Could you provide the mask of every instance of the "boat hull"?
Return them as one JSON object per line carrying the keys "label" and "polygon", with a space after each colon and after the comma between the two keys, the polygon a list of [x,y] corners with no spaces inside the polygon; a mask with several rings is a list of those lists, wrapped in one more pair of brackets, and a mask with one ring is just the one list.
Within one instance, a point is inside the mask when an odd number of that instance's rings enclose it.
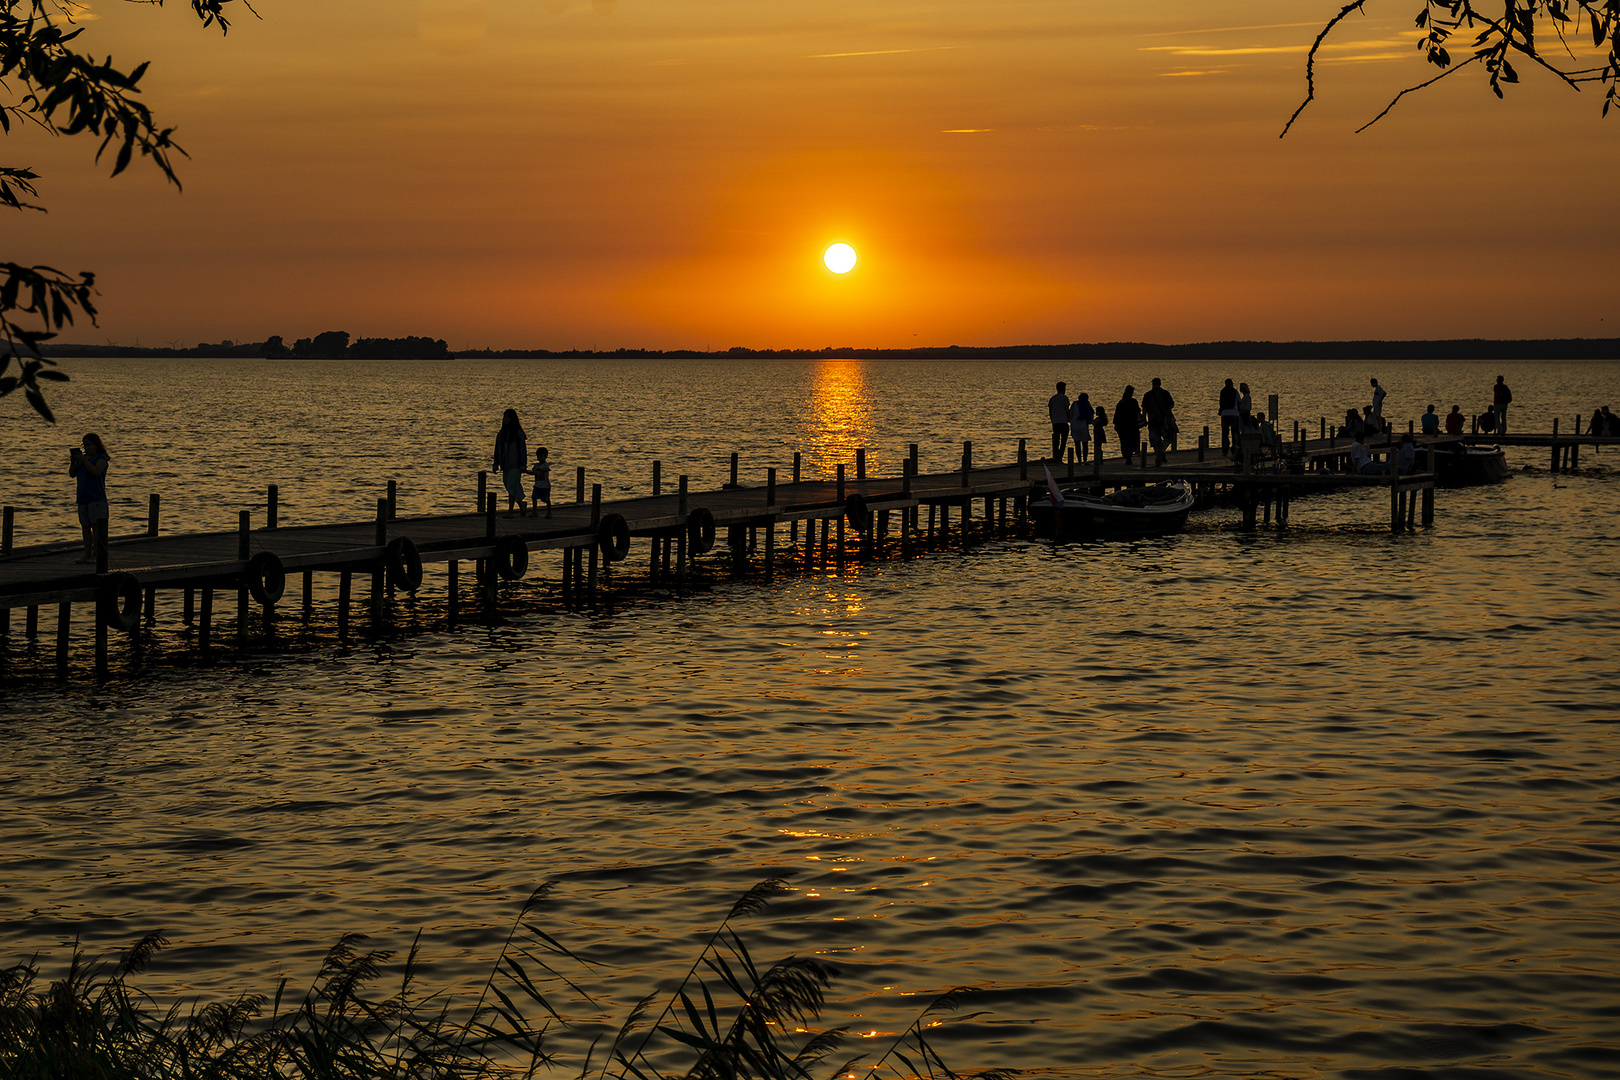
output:
{"label": "boat hull", "polygon": [[1436,483],[1447,488],[1495,483],[1506,479],[1510,473],[1504,453],[1499,446],[1473,446],[1461,443],[1443,443],[1435,446],[1435,461]]}
{"label": "boat hull", "polygon": [[1044,489],[1032,495],[1030,513],[1037,534],[1068,539],[1103,536],[1132,536],[1172,534],[1183,530],[1194,501],[1190,486],[1179,482],[1142,488],[1130,488],[1102,498],[1075,491],[1066,491],[1064,505],[1058,509],[1043,499]]}

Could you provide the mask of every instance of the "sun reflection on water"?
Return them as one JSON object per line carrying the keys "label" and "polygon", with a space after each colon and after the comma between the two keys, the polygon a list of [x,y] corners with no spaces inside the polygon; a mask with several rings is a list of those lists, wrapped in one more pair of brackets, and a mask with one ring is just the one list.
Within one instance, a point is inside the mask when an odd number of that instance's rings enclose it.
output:
{"label": "sun reflection on water", "polygon": [[[867,365],[859,359],[832,359],[817,363],[813,374],[807,431],[807,463],[810,474],[834,475],[839,463],[847,465],[846,474],[853,479],[856,450],[871,446],[875,438],[868,390]],[[875,475],[879,465],[869,453],[866,465],[869,475]]]}

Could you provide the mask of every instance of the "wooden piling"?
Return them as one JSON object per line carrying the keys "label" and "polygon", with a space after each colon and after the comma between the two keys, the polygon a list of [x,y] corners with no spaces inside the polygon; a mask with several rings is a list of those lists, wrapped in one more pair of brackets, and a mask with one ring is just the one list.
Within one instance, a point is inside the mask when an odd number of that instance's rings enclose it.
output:
{"label": "wooden piling", "polygon": [[652,493],[655,497],[661,495],[661,460],[655,460],[652,464]]}
{"label": "wooden piling", "polygon": [[481,512],[485,506],[487,491],[487,471],[481,470],[477,476],[477,485],[476,512]]}
{"label": "wooden piling", "polygon": [[71,621],[71,602],[62,602],[58,606],[56,653],[56,667],[59,677],[65,677],[68,671],[69,639],[69,632]]}
{"label": "wooden piling", "polygon": [[582,504],[585,500],[585,491],[586,471],[584,466],[577,466],[576,471],[576,504]]}
{"label": "wooden piling", "polygon": [[14,544],[15,507],[7,505],[0,509],[0,555],[7,555],[11,554]]}
{"label": "wooden piling", "polygon": [[448,623],[451,628],[455,627],[459,614],[459,560],[450,559],[447,565],[447,613]]}
{"label": "wooden piling", "polygon": [[856,453],[856,480],[862,480],[866,479],[866,452],[865,448],[857,448]]}
{"label": "wooden piling", "polygon": [[1019,476],[1020,480],[1028,480],[1027,438],[1020,438],[1018,446],[1018,454]]}
{"label": "wooden piling", "polygon": [[[796,451],[793,456],[792,480],[795,485],[801,482],[801,452]],[[799,523],[795,519],[790,526],[790,543],[794,546],[798,545]]]}
{"label": "wooden piling", "polygon": [[391,479],[386,482],[386,520],[394,520],[396,516],[397,500],[397,482]]}
{"label": "wooden piling", "polygon": [[[774,575],[775,535],[776,530],[775,521],[766,523],[765,531],[764,575],[767,580],[771,580]],[[774,469],[771,470],[774,480]]]}
{"label": "wooden piling", "polygon": [[969,486],[972,468],[972,441],[964,441],[961,462],[961,486],[965,487]]}
{"label": "wooden piling", "polygon": [[844,577],[845,567],[845,518],[841,514],[837,520],[836,565],[837,573],[840,578]]}
{"label": "wooden piling", "polygon": [[306,569],[302,574],[301,621],[306,627],[312,623],[313,617],[313,593],[314,571]]}
{"label": "wooden piling", "polygon": [[[688,495],[688,476],[683,474],[678,477],[678,515],[684,520],[689,516]],[[685,535],[684,528],[681,535]]]}
{"label": "wooden piling", "polygon": [[777,471],[775,467],[771,467],[767,469],[767,479],[766,506],[769,508],[774,508],[776,503]]}
{"label": "wooden piling", "polygon": [[39,609],[38,605],[30,605],[26,608],[25,617],[25,638],[30,641],[37,639],[38,633],[38,621]]}
{"label": "wooden piling", "polygon": [[208,653],[211,645],[213,606],[213,589],[209,586],[203,586],[201,590],[198,617],[198,642],[199,648],[205,657]]}
{"label": "wooden piling", "polygon": [[160,505],[160,495],[152,492],[149,496],[147,533],[148,537],[157,537],[159,529]]}
{"label": "wooden piling", "polygon": [[348,634],[349,618],[349,611],[351,600],[352,580],[352,571],[346,567],[340,571],[338,607],[338,633],[340,638],[346,638]]}
{"label": "wooden piling", "polygon": [[[275,484],[269,484],[267,488],[266,513],[266,522],[265,529],[274,531],[278,526],[278,519],[279,487]],[[393,492],[393,480],[389,484],[391,499]]]}
{"label": "wooden piling", "polygon": [[736,451],[730,454],[730,475],[729,488],[734,489],[739,488],[739,455]]}
{"label": "wooden piling", "polygon": [[837,465],[837,477],[836,498],[841,507],[844,503],[846,498],[846,488],[845,465],[841,463]]}

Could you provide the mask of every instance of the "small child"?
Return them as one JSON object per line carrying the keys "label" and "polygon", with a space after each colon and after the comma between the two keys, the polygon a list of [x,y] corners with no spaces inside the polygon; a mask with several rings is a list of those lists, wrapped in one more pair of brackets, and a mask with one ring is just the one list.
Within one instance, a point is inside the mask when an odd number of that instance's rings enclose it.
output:
{"label": "small child", "polygon": [[547,506],[545,518],[552,518],[550,468],[548,462],[548,447],[536,447],[534,467],[529,470],[534,476],[532,495],[532,502],[535,516],[539,516],[539,507],[542,502]]}

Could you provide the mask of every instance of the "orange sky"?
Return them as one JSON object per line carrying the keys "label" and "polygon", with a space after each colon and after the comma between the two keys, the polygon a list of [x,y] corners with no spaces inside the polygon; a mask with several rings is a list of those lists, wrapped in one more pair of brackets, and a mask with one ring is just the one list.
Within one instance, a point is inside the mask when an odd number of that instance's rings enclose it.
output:
{"label": "orange sky", "polygon": [[[148,166],[109,181],[88,140],[7,136],[2,160],[37,169],[50,215],[7,215],[2,257],[98,272],[102,326],[70,329],[67,341],[178,344],[345,330],[356,336],[434,335],[456,347],[669,348],[884,346],[1249,338],[1620,336],[1620,232],[1611,191],[1620,167],[1620,116],[1600,121],[1598,92],[1574,93],[1533,72],[1500,103],[1471,72],[1406,101],[1366,134],[1352,134],[1404,86],[1427,77],[1411,37],[1415,0],[1377,2],[1343,27],[1320,69],[1318,98],[1286,140],[1276,136],[1302,94],[1303,51],[1337,1],[863,0],[264,0],[222,40],[175,0],[164,8],[95,0],[81,45],[126,64],[152,59],[144,95],[189,153],[178,194]],[[862,263],[844,279],[821,267],[820,252],[835,239],[853,243]]]}

